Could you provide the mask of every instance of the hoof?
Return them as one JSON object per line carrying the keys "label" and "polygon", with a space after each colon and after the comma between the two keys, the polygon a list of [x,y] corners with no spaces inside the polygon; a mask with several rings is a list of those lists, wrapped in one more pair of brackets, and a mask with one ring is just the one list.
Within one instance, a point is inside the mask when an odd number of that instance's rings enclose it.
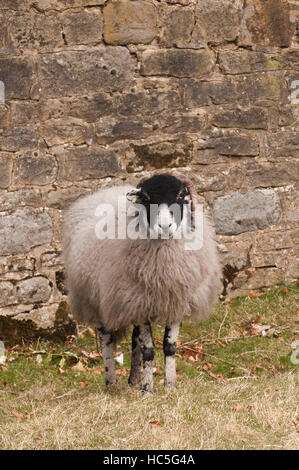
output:
{"label": "hoof", "polygon": [[141,390],[142,394],[144,395],[149,394],[153,394],[154,390],[153,386],[148,385],[150,384],[144,384],[146,385],[142,385]]}
{"label": "hoof", "polygon": [[176,388],[176,383],[174,382],[166,382],[165,380],[164,385],[164,387],[168,390],[175,390]]}
{"label": "hoof", "polygon": [[108,387],[117,383],[117,378],[110,380],[105,379],[107,380],[105,382],[107,387]]}

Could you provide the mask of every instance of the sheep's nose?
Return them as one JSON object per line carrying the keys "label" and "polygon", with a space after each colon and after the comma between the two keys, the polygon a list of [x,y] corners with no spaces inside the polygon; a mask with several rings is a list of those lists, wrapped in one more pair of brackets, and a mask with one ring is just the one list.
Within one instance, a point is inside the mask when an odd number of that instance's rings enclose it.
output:
{"label": "sheep's nose", "polygon": [[165,223],[167,224],[163,224],[159,223],[158,225],[160,229],[165,230],[171,227],[172,226],[172,222],[168,223],[170,224]]}
{"label": "sheep's nose", "polygon": [[170,228],[173,224],[172,215],[169,210],[167,204],[162,204],[159,206],[159,210],[157,219],[157,223],[158,229],[165,233],[169,232]]}

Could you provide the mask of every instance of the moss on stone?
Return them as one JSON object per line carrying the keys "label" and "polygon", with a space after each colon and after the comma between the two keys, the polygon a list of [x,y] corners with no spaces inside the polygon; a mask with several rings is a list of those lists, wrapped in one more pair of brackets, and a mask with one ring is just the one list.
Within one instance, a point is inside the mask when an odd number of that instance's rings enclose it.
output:
{"label": "moss on stone", "polygon": [[68,306],[66,301],[61,301],[55,313],[55,322],[64,322],[68,320]]}

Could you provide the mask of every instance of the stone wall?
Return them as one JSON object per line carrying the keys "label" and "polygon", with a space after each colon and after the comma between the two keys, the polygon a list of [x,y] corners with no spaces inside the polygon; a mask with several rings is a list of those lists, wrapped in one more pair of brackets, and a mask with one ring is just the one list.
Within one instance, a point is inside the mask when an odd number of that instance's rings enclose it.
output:
{"label": "stone wall", "polygon": [[223,260],[226,292],[230,296],[246,294],[250,290],[292,281],[299,276],[295,261],[296,236],[298,241],[295,184],[298,179],[298,100],[296,96],[299,85],[299,1],[273,0],[35,0],[0,0],[0,80],[5,84],[5,101],[0,110],[0,336],[30,336],[32,331],[58,335],[72,331],[73,327],[67,320],[60,245],[63,210],[75,199],[100,187],[125,181],[135,183],[145,174],[158,169],[177,168],[192,177],[202,202],[213,210]]}

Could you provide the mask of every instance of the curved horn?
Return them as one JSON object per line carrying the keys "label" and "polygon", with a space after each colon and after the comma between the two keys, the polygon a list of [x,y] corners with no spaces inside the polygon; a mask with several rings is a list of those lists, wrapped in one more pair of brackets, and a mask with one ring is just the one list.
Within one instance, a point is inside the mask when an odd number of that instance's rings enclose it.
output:
{"label": "curved horn", "polygon": [[192,182],[188,177],[184,175],[179,173],[175,173],[174,176],[176,176],[187,188],[189,192],[191,200],[191,211],[193,212],[195,211],[195,207],[198,201],[197,191],[196,190]]}
{"label": "curved horn", "polygon": [[150,178],[147,177],[145,177],[141,179],[138,183],[136,187],[136,188],[140,189],[140,190],[144,196],[148,199],[149,199],[149,198],[148,194],[145,191],[141,189],[143,183],[148,179]]}

